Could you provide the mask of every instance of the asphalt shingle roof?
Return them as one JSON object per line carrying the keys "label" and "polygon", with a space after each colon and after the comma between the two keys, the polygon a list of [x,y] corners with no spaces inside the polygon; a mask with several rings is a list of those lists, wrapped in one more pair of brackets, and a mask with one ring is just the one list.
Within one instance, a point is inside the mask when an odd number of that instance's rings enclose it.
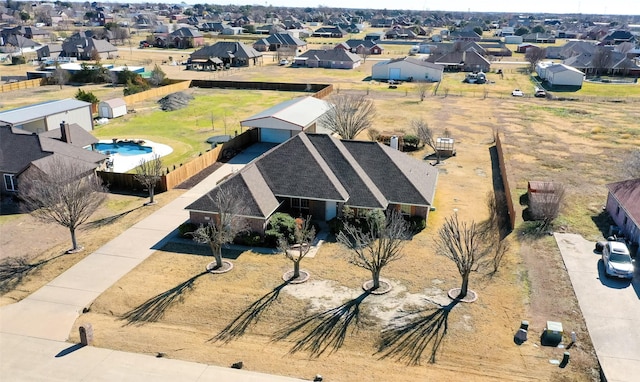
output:
{"label": "asphalt shingle roof", "polygon": [[193,59],[207,59],[211,57],[229,57],[229,52],[235,57],[242,59],[247,59],[261,56],[261,53],[250,47],[239,42],[218,42],[215,44],[210,46],[206,46],[192,53],[190,57]]}

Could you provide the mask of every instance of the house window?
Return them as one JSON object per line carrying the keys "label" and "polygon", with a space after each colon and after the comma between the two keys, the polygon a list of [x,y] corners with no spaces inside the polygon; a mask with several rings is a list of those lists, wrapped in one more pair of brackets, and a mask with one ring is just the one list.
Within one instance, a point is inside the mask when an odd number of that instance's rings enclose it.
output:
{"label": "house window", "polygon": [[292,208],[303,209],[308,209],[309,207],[309,202],[307,199],[295,198],[291,198],[291,206]]}
{"label": "house window", "polygon": [[619,215],[620,211],[620,206],[618,205],[616,209],[616,215]]}
{"label": "house window", "polygon": [[401,205],[400,208],[402,214],[405,215],[411,215],[412,211],[411,210],[411,205]]}
{"label": "house window", "polygon": [[627,216],[624,217],[623,226],[626,226],[627,224],[627,220],[628,222]]}
{"label": "house window", "polygon": [[15,182],[14,175],[10,174],[4,174],[4,178],[5,188],[7,191],[16,191],[16,186]]}

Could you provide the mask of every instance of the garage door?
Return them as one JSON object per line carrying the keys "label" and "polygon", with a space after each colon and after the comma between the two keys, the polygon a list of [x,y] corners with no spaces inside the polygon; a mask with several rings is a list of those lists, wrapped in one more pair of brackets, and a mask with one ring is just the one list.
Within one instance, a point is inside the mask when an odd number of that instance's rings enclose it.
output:
{"label": "garage door", "polygon": [[400,80],[401,74],[401,69],[399,68],[390,68],[389,73],[389,79],[394,80]]}
{"label": "garage door", "polygon": [[260,128],[261,135],[260,140],[261,142],[276,143],[281,143],[289,139],[291,135],[291,131],[287,130]]}

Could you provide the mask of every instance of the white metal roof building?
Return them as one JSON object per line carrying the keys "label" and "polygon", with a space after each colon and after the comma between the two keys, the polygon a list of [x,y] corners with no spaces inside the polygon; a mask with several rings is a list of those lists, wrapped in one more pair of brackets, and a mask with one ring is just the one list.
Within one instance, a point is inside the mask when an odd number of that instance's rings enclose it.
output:
{"label": "white metal roof building", "polygon": [[73,123],[77,124],[87,131],[93,130],[93,121],[90,103],[74,99],[69,98],[63,100],[51,101],[0,112],[0,122],[14,127],[37,133],[59,128],[62,122]]}
{"label": "white metal roof building", "polygon": [[325,101],[312,97],[301,97],[283,102],[273,107],[259,113],[240,122],[242,127],[251,127],[260,129],[260,142],[281,143],[303,131],[308,132],[318,132],[322,133],[326,132],[319,122],[320,118],[331,108],[331,104]]}

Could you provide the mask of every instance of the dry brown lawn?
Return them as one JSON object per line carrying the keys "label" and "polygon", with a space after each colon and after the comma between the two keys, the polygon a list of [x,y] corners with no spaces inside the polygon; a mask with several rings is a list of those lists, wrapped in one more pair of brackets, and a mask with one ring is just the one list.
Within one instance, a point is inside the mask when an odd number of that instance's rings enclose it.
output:
{"label": "dry brown lawn", "polygon": [[[367,296],[359,306],[359,323],[350,325],[340,349],[314,357],[309,350],[289,354],[299,337],[294,336],[277,342],[273,340],[279,331],[306,316],[339,305],[361,294],[360,286],[369,275],[347,263],[347,253],[333,242],[323,246],[315,258],[305,260],[302,266],[313,274],[310,283],[285,286],[256,322],[250,324],[243,335],[227,343],[211,340],[248,307],[281,285],[281,276],[290,266],[283,257],[246,252],[236,257],[234,271],[221,275],[200,274],[211,259],[202,247],[175,245],[160,250],[99,297],[77,323],[92,322],[97,346],[138,352],[227,366],[241,359],[247,369],[306,378],[319,373],[335,381],[376,379],[405,381],[430,378],[441,380],[547,380],[572,381],[597,380],[597,363],[577,302],[553,237],[536,237],[520,232],[525,228],[520,217],[510,240],[512,248],[495,277],[478,274],[472,277],[471,288],[480,294],[477,303],[456,305],[447,317],[447,331],[434,364],[428,363],[432,344],[425,346],[420,366],[407,366],[406,361],[382,357],[378,349],[381,329],[402,309],[428,307],[424,298],[442,301],[443,292],[460,284],[453,264],[433,253],[433,240],[442,221],[456,209],[462,219],[485,219],[485,196],[492,186],[492,165],[489,154],[494,130],[502,132],[513,196],[516,206],[528,180],[556,180],[566,183],[568,194],[566,207],[558,222],[558,229],[580,233],[591,239],[602,236],[596,223],[606,196],[605,184],[619,179],[617,172],[626,152],[640,144],[639,110],[635,103],[571,103],[532,99],[461,96],[429,96],[423,103],[407,83],[392,92],[383,85],[362,83],[372,62],[367,62],[361,72],[271,68],[268,74],[260,67],[226,73],[226,78],[256,80],[330,82],[341,92],[369,92],[379,110],[374,128],[381,130],[407,130],[412,119],[422,118],[439,131],[448,129],[456,140],[458,155],[442,162],[435,203],[437,210],[430,214],[429,226],[406,245],[404,258],[385,269],[382,275],[394,283],[394,290],[388,296]],[[562,370],[547,362],[561,357],[562,349],[539,347],[539,336],[546,320],[562,321],[566,331],[576,330],[579,344],[571,350],[571,364]],[[154,297],[182,284],[181,294],[164,294],[175,299],[162,313],[157,322],[131,324],[121,317]],[[531,321],[529,341],[519,347],[513,344],[513,336],[523,318]],[[19,299],[39,284],[34,280],[5,297],[4,301]],[[187,72],[167,66],[171,77],[212,75],[204,72]],[[412,153],[421,159],[427,151]],[[7,219],[2,229],[17,219]],[[74,327],[72,340],[77,340]]]}

